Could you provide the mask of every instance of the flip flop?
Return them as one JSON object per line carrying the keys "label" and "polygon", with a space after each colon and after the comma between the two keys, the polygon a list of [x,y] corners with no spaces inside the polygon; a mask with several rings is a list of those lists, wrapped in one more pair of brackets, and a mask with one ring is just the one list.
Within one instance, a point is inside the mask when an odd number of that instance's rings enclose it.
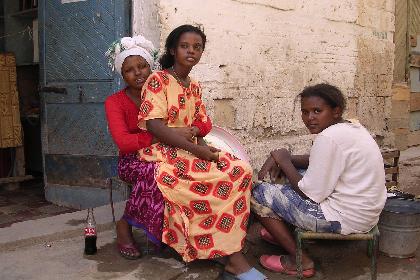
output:
{"label": "flip flop", "polygon": [[117,247],[120,254],[123,257],[130,260],[134,260],[139,259],[142,255],[138,248],[137,248],[135,244],[131,243],[127,244],[117,244]]}
{"label": "flip flop", "polygon": [[263,227],[262,229],[261,227],[260,234],[261,238],[267,242],[274,245],[279,245],[272,235]]}
{"label": "flip flop", "polygon": [[229,272],[225,271],[223,272],[222,277],[223,280],[268,280],[268,278],[263,274],[254,268],[253,267],[249,270],[241,274],[235,275]]}
{"label": "flip flop", "polygon": [[[260,264],[265,268],[268,270],[275,272],[283,273],[284,274],[296,276],[298,274],[296,270],[290,270],[286,268],[282,265],[281,260],[282,255],[278,256],[279,255],[262,255],[260,258]],[[311,269],[307,269],[303,270],[303,277],[308,278],[314,276],[315,272],[315,268],[309,268]]]}

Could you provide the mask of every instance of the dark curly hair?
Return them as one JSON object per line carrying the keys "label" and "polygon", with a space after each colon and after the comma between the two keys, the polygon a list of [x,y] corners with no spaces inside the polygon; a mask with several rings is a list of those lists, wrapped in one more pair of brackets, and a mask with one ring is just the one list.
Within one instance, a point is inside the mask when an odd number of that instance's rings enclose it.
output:
{"label": "dark curly hair", "polygon": [[201,36],[203,43],[203,49],[204,51],[206,40],[206,36],[202,30],[198,27],[190,25],[181,25],[173,30],[169,35],[166,40],[165,47],[165,53],[160,57],[159,61],[163,69],[169,68],[174,65],[175,61],[174,62],[174,57],[170,52],[171,49],[176,49],[177,46],[179,42],[181,35],[188,32],[192,32],[197,34]]}
{"label": "dark curly hair", "polygon": [[298,96],[302,100],[303,98],[315,96],[322,98],[332,108],[340,107],[344,111],[346,107],[346,101],[341,91],[336,87],[332,85],[325,83],[320,83],[322,84],[317,84],[313,86],[309,86],[304,88],[304,89]]}

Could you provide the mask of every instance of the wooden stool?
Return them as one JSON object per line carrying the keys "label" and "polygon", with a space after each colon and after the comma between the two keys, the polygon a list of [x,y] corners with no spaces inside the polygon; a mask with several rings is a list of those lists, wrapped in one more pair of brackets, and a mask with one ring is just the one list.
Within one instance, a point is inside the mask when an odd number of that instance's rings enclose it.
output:
{"label": "wooden stool", "polygon": [[323,233],[308,231],[303,230],[297,227],[295,231],[297,245],[296,254],[297,275],[298,279],[303,279],[302,256],[302,239],[316,239],[339,240],[368,240],[368,254],[371,258],[371,280],[377,280],[377,265],[378,245],[379,231],[376,225],[374,228],[367,233],[357,233],[353,234],[345,235],[334,233]]}
{"label": "wooden stool", "polygon": [[398,186],[399,167],[398,166],[400,154],[400,151],[395,149],[391,149],[389,150],[382,150],[381,152],[384,162],[384,167],[386,178],[386,187]]}

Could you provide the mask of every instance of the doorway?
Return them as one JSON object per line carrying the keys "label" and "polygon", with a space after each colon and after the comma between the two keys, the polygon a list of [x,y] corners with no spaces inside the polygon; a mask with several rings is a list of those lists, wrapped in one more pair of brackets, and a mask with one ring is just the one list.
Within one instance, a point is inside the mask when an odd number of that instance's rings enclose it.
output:
{"label": "doorway", "polygon": [[69,208],[54,205],[46,201],[44,193],[42,154],[41,142],[40,97],[38,89],[39,81],[38,15],[38,0],[0,0],[0,113],[1,117],[0,126],[0,227],[8,226],[13,223],[73,211]]}

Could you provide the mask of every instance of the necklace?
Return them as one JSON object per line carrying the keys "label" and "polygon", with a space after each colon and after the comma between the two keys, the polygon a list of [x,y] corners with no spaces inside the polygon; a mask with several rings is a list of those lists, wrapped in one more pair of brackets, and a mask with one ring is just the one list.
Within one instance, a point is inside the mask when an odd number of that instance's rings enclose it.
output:
{"label": "necklace", "polygon": [[179,78],[179,77],[176,72],[173,66],[172,65],[171,69],[174,75],[174,76],[179,83],[184,86],[187,87],[189,86],[189,78],[188,75],[186,79],[183,79]]}

